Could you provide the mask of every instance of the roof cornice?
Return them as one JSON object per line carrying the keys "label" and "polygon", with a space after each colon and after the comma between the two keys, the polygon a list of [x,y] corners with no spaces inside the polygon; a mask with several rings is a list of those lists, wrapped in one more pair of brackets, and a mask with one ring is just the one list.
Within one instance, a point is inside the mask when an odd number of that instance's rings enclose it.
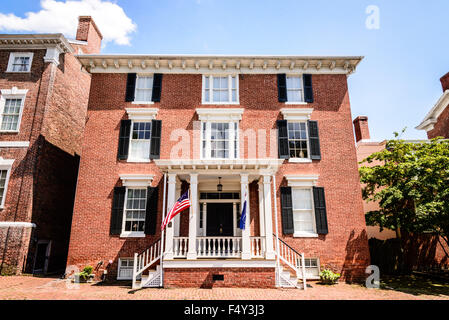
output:
{"label": "roof cornice", "polygon": [[0,34],[0,49],[40,49],[57,48],[64,53],[69,52],[74,52],[73,48],[63,34]]}
{"label": "roof cornice", "polygon": [[354,72],[357,66],[363,58],[362,56],[282,56],[260,55],[138,55],[118,55],[76,55],[85,68],[92,73],[127,73],[131,72],[142,73],[195,73],[199,74],[210,73],[236,73],[256,74],[291,73],[332,74],[350,74]]}
{"label": "roof cornice", "polygon": [[433,129],[434,128],[434,124],[437,123],[437,119],[449,104],[449,90],[446,90],[434,106],[428,113],[419,125],[415,128],[419,130],[424,130],[427,132]]}

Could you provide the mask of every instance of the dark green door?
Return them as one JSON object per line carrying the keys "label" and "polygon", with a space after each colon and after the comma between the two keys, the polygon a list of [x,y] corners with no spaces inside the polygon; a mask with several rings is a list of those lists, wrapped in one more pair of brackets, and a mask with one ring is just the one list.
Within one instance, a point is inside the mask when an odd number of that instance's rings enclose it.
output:
{"label": "dark green door", "polygon": [[207,225],[206,232],[207,236],[219,236],[228,237],[233,236],[233,207],[232,203],[207,203]]}

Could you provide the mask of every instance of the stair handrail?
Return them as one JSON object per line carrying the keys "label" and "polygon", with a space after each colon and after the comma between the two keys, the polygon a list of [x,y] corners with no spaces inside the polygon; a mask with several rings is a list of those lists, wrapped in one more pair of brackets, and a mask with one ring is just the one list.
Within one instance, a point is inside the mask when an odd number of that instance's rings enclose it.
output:
{"label": "stair handrail", "polygon": [[133,267],[132,283],[132,287],[135,288],[136,286],[137,277],[146,269],[160,259],[160,254],[162,249],[162,245],[161,238],[155,241],[145,250],[140,253],[135,252],[134,256]]}

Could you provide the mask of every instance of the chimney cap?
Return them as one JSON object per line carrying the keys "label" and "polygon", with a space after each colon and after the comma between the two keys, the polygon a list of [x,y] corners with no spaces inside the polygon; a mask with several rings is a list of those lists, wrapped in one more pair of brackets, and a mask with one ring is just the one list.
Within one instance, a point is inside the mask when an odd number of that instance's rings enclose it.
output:
{"label": "chimney cap", "polygon": [[78,21],[85,20],[89,21],[93,26],[97,32],[102,41],[103,40],[103,36],[95,22],[92,16],[79,16],[78,19]]}
{"label": "chimney cap", "polygon": [[368,119],[368,117],[366,116],[360,116],[356,117],[353,121],[353,123],[360,121],[367,121]]}

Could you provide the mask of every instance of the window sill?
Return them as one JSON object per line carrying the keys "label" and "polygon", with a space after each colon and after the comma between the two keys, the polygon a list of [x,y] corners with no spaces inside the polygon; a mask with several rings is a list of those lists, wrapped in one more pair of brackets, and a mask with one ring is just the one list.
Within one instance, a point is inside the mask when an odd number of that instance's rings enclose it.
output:
{"label": "window sill", "polygon": [[0,130],[0,133],[19,133],[19,130]]}
{"label": "window sill", "polygon": [[318,234],[314,233],[297,232],[296,231],[293,235],[293,237],[298,238],[318,238]]}
{"label": "window sill", "polygon": [[120,234],[120,238],[143,238],[145,237],[145,233],[143,232],[123,232]]}
{"label": "window sill", "polygon": [[132,104],[141,105],[152,105],[155,103],[152,101],[132,101]]}
{"label": "window sill", "polygon": [[31,73],[31,71],[5,71],[5,73]]}
{"label": "window sill", "polygon": [[152,161],[149,159],[127,159],[127,162],[130,163],[149,163]]}
{"label": "window sill", "polygon": [[312,163],[312,160],[307,158],[289,158],[288,162],[293,163]]}
{"label": "window sill", "polygon": [[291,101],[292,102],[286,101],[285,104],[288,105],[305,105],[309,104],[306,102],[302,102],[298,101],[299,102]]}

